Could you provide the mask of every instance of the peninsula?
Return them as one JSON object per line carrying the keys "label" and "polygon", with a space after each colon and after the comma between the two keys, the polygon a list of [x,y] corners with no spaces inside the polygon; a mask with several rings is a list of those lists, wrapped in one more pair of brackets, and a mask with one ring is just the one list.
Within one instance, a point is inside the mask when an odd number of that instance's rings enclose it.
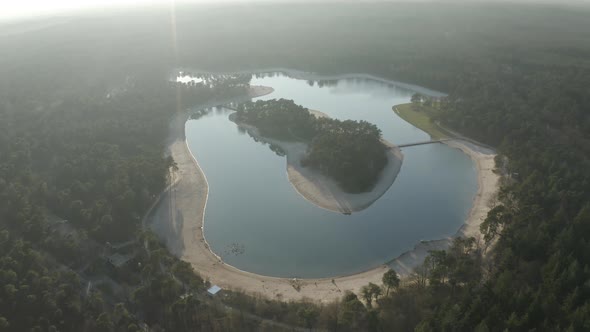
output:
{"label": "peninsula", "polygon": [[400,169],[403,156],[398,148],[382,139],[380,130],[374,125],[364,121],[342,121],[330,118],[321,112],[311,111],[287,99],[243,103],[239,105],[236,112],[229,118],[248,132],[255,140],[268,143],[273,151],[287,157],[287,171],[289,180],[299,194],[317,206],[333,211],[347,214],[365,209],[385,193],[394,181]]}

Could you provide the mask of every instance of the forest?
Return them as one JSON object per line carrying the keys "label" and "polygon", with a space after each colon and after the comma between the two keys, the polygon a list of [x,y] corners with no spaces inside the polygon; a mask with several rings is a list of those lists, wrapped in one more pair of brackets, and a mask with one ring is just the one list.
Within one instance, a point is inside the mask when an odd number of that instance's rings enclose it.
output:
{"label": "forest", "polygon": [[281,140],[300,141],[308,144],[307,156],[301,161],[302,166],[314,168],[329,177],[335,180],[345,192],[355,193],[370,191],[378,180],[381,172],[388,162],[386,154],[386,147],[381,140],[381,132],[376,126],[365,121],[339,120],[326,117],[317,117],[304,107],[297,105],[291,100],[280,99],[276,100],[249,102],[241,104],[237,107],[236,120],[256,127],[262,136]]}
{"label": "forest", "polygon": [[[0,34],[0,282],[0,331],[138,331],[146,323],[154,331],[192,331],[289,330],[292,326],[337,331],[590,331],[590,24],[588,7],[505,4],[334,4],[328,5],[283,5],[194,8],[187,5],[178,6],[173,26],[170,11],[107,12],[50,21],[49,27],[18,34]],[[286,303],[232,292],[227,301],[237,311],[189,294],[206,286],[191,268],[174,257],[148,232],[141,231],[141,219],[155,195],[164,187],[172,161],[162,157],[167,123],[173,112],[235,92],[203,87],[186,87],[165,83],[173,69],[181,67],[228,71],[278,66],[329,74],[361,72],[441,90],[449,95],[437,118],[446,126],[498,148],[498,161],[508,168],[497,203],[483,224],[483,239],[459,240],[446,252],[433,252],[413,276],[385,289],[368,284],[361,294],[345,294],[339,302],[324,305],[302,302]],[[106,241],[113,243],[133,238],[134,263],[121,271],[110,269],[100,257]]]}
{"label": "forest", "polygon": [[[142,331],[145,323],[153,328],[180,331],[189,323],[203,330],[224,330],[212,317],[226,311],[208,304],[202,299],[186,297],[179,300],[181,295],[204,290],[206,285],[190,265],[173,257],[142,224],[144,213],[167,184],[169,171],[175,161],[163,156],[162,151],[168,131],[169,118],[180,108],[178,96],[188,105],[213,99],[245,94],[244,77],[237,76],[209,86],[190,86],[151,79],[141,80],[138,75],[134,81],[127,80],[122,87],[101,90],[97,89],[52,103],[45,99],[33,100],[13,93],[6,99],[1,109],[0,214],[0,331]],[[124,268],[112,268],[105,259],[110,245],[130,241],[132,245],[126,250],[134,257]],[[176,317],[190,307],[205,308],[188,316]]]}

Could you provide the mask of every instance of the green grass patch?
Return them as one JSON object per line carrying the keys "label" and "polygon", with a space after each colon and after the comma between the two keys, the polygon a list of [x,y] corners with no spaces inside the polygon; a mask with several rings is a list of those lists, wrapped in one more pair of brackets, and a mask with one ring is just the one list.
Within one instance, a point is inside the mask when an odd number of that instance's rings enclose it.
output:
{"label": "green grass patch", "polygon": [[453,137],[443,129],[438,126],[431,118],[430,114],[435,110],[424,106],[413,106],[411,103],[398,105],[393,107],[393,111],[404,120],[429,134],[433,140],[448,138]]}

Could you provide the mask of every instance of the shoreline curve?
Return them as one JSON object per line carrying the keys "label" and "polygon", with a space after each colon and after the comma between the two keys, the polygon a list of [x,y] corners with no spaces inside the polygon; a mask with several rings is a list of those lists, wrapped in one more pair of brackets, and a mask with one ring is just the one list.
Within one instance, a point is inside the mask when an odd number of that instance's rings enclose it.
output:
{"label": "shoreline curve", "polygon": [[[343,191],[336,181],[312,169],[301,166],[301,161],[305,156],[308,145],[302,142],[288,142],[261,136],[257,127],[241,122],[236,122],[235,113],[231,113],[228,119],[245,130],[258,141],[280,147],[285,153],[287,178],[294,190],[307,201],[320,208],[333,212],[345,214],[362,211],[370,206],[385,194],[393,184],[402,167],[403,155],[399,147],[385,140],[381,141],[388,147],[386,154],[388,160],[387,164],[379,175],[379,178],[372,191],[354,194]],[[309,111],[317,117],[329,117],[327,114],[317,111]]]}
{"label": "shoreline curve", "polygon": [[[430,250],[441,250],[447,248],[455,236],[479,236],[479,226],[489,211],[489,204],[497,192],[499,176],[492,172],[494,164],[494,151],[484,151],[473,143],[465,141],[449,141],[447,145],[460,149],[472,159],[476,165],[478,174],[478,191],[468,218],[463,225],[453,237],[436,240],[420,242],[412,249],[392,260],[372,269],[346,276],[309,279],[296,279],[265,276],[241,270],[223,262],[221,258],[213,252],[204,237],[204,216],[209,189],[206,178],[187,144],[185,132],[185,124],[188,118],[188,112],[182,112],[175,115],[170,123],[170,136],[168,140],[166,154],[172,156],[178,165],[177,178],[156,206],[150,221],[150,227],[162,239],[173,254],[190,263],[203,278],[226,288],[240,290],[250,294],[256,294],[269,298],[284,300],[297,300],[306,299],[319,302],[329,302],[339,298],[348,290],[358,293],[361,287],[370,282],[380,284],[382,276],[389,268],[393,268],[403,277],[409,276],[414,268],[422,262]],[[247,99],[259,97],[272,92],[272,88],[264,87],[252,87]],[[170,210],[175,217],[168,218]],[[162,199],[171,196],[175,199]]]}

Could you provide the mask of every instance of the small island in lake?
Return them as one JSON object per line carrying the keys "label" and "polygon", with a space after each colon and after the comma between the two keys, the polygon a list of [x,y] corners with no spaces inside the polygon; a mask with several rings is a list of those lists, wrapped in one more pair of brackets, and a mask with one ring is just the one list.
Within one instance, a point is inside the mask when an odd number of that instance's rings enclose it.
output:
{"label": "small island in lake", "polygon": [[230,118],[255,139],[269,144],[272,150],[281,155],[286,155],[289,180],[300,194],[316,205],[329,210],[348,214],[365,209],[383,195],[395,180],[403,158],[399,149],[381,138],[381,132],[376,126],[365,121],[340,120],[332,119],[320,112],[309,110],[288,99],[274,100],[241,103]]}

